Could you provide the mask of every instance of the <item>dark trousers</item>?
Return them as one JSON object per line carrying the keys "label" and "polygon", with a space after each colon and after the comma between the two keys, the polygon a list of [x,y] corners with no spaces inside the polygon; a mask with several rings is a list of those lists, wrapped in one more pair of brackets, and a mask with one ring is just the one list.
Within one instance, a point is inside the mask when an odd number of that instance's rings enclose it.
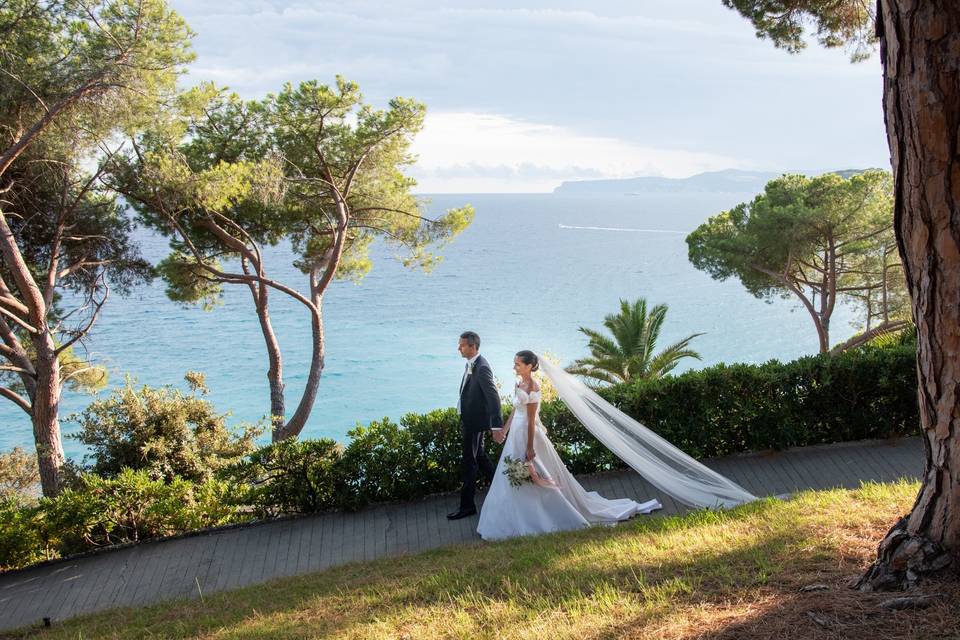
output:
{"label": "dark trousers", "polygon": [[472,432],[462,427],[462,455],[461,478],[464,484],[461,491],[460,508],[465,509],[475,508],[474,500],[478,471],[482,472],[488,481],[492,482],[495,471],[494,467],[483,448],[484,431]]}

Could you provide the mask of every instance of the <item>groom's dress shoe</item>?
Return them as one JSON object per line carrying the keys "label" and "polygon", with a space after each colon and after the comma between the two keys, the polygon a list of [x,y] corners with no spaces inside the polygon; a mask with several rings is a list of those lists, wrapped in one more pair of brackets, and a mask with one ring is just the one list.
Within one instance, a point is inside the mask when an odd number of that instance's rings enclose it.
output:
{"label": "groom's dress shoe", "polygon": [[475,515],[477,512],[476,508],[462,509],[462,508],[454,512],[447,514],[447,519],[451,520],[455,520],[470,516]]}

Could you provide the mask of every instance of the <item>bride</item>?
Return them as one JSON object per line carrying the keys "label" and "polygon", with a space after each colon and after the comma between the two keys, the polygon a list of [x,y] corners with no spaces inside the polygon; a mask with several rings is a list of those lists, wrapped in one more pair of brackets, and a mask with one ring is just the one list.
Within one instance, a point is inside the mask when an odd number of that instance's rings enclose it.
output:
{"label": "bride", "polygon": [[513,367],[520,380],[515,389],[513,411],[502,429],[493,431],[493,439],[505,444],[492,483],[483,504],[477,529],[482,538],[490,540],[581,528],[596,524],[611,524],[638,514],[647,514],[662,507],[655,498],[639,504],[631,499],[607,499],[594,492],[587,492],[566,468],[549,439],[539,416],[541,389],[532,374],[542,367],[556,389],[559,397],[593,435],[658,489],[693,507],[728,507],[757,499],[742,488],[693,459],[603,399],[576,378],[528,350],[517,352]]}

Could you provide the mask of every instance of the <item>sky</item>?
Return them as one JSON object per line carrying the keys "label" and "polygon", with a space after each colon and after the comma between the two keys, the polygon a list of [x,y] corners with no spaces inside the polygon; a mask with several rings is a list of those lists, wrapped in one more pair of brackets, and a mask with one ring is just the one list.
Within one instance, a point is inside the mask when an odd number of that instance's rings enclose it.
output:
{"label": "sky", "polygon": [[278,90],[285,83],[312,79],[331,84],[338,74],[358,83],[367,101],[382,108],[392,96],[412,97],[427,104],[427,122],[413,145],[419,161],[409,170],[423,193],[548,192],[565,180],[651,176],[684,177],[704,171],[732,168],[779,171],[890,167],[881,107],[882,79],[878,57],[853,65],[844,50],[825,50],[814,43],[798,56],[789,54],[756,37],[750,23],[716,0],[646,0],[573,2],[406,0],[368,1],[173,0],[171,4],[194,29],[196,57],[186,83],[212,80],[252,99]]}

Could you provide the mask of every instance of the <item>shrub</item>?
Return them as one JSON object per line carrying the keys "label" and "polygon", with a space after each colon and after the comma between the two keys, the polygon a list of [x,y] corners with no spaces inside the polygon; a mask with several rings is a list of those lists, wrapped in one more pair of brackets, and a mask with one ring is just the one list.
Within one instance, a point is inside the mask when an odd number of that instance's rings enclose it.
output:
{"label": "shrub", "polygon": [[461,445],[459,418],[455,409],[433,410],[426,414],[407,414],[401,420],[399,425],[385,418],[366,427],[358,427],[348,433],[350,440],[344,452],[343,461],[349,481],[348,487],[357,505],[390,500],[407,500],[453,489],[458,486],[460,473]]}
{"label": "shrub", "polygon": [[15,499],[0,499],[0,570],[12,569],[31,564],[49,558],[37,521],[39,508],[33,505],[25,506]]}
{"label": "shrub", "polygon": [[306,513],[332,509],[354,509],[373,502],[412,499],[457,488],[459,482],[460,444],[459,418],[453,408],[422,414],[408,414],[397,424],[386,418],[364,427],[359,426],[349,432],[350,442],[346,447],[330,439],[299,441],[288,440],[272,444],[251,454],[246,461],[233,466],[224,476],[250,485],[249,501],[263,516],[284,513]]}
{"label": "shrub", "polygon": [[36,456],[28,453],[20,447],[16,447],[9,452],[0,454],[0,500],[12,500],[23,503],[33,502],[40,494],[40,482],[39,469]]}
{"label": "shrub", "polygon": [[[776,449],[822,443],[915,434],[919,426],[913,349],[909,347],[859,349],[842,354],[810,356],[785,364],[773,361],[760,365],[720,365],[657,380],[644,380],[600,390],[602,396],[694,457],[713,457],[748,451]],[[404,416],[399,425],[387,419],[351,430],[349,443],[334,455],[332,441],[316,441],[324,453],[320,456],[310,441],[284,446],[280,455],[274,445],[253,455],[269,457],[271,464],[249,475],[260,479],[255,491],[258,509],[267,513],[355,508],[374,502],[412,499],[459,488],[460,434],[457,412],[448,409]],[[573,473],[588,473],[624,467],[623,463],[591,435],[559,401],[547,401],[541,409],[541,417],[558,452]],[[487,453],[496,461],[500,447],[487,438]]]}
{"label": "shrub", "polygon": [[146,470],[125,469],[114,478],[103,478],[90,474],[81,475],[76,487],[67,489],[54,498],[41,498],[36,506],[23,506],[9,500],[0,502],[0,567],[10,569],[46,558],[78,553],[93,548],[165,536],[250,519],[238,510],[237,505],[246,501],[244,489],[223,480],[212,479],[197,483],[180,478],[169,481],[153,479]]}
{"label": "shrub", "polygon": [[40,506],[49,546],[57,549],[60,554],[76,553],[85,549],[172,535],[196,529],[226,524],[237,520],[236,499],[229,484],[222,480],[207,480],[199,484],[177,477],[168,482],[151,478],[146,470],[125,469],[115,478],[103,478],[90,474],[83,475],[80,489],[68,489],[55,498],[41,500]]}
{"label": "shrub", "polygon": [[[667,378],[604,389],[600,393],[619,408],[694,457],[716,457],[740,452],[787,448],[814,444],[917,434],[919,425],[916,391],[915,354],[911,347],[858,350],[836,355],[810,356],[785,364],[774,361],[761,365],[720,365]],[[561,404],[545,404],[541,416],[561,454],[574,472],[586,472],[618,467],[622,464],[599,444]]]}
{"label": "shrub", "polygon": [[245,483],[249,488],[244,500],[262,515],[269,516],[283,512],[294,513],[316,512],[343,501],[345,485],[340,476],[343,446],[332,439],[324,439],[301,441],[289,439],[269,445],[254,452],[245,460],[234,465],[221,474],[236,482]]}
{"label": "shrub", "polygon": [[241,432],[235,433],[226,426],[225,416],[216,413],[211,403],[201,396],[207,394],[201,375],[191,372],[185,376],[193,392],[188,396],[170,387],[152,388],[145,385],[137,389],[130,377],[123,388],[115,390],[108,398],[91,403],[83,412],[73,418],[79,422],[81,430],[72,436],[91,448],[92,463],[89,470],[101,477],[116,477],[126,468],[147,471],[151,478],[171,481],[175,476],[200,482],[208,479],[218,470],[240,459],[254,449],[254,439],[263,431],[261,426],[245,426]]}

